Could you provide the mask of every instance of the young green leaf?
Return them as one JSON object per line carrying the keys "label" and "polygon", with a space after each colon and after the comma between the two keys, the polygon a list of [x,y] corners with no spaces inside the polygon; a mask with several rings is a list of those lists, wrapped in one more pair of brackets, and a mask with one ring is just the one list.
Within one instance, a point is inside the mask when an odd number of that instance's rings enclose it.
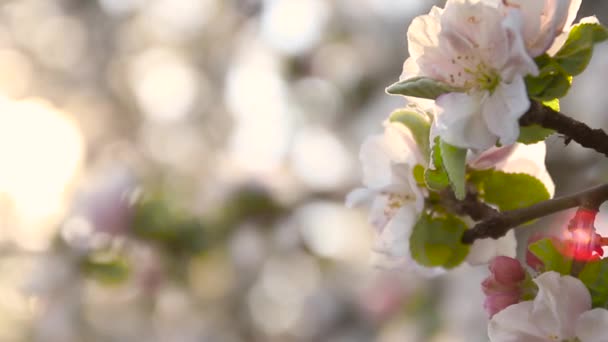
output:
{"label": "young green leaf", "polygon": [[457,266],[462,263],[468,254],[469,250],[469,246],[461,243],[462,236],[467,227],[465,223],[456,217],[450,215],[443,217],[433,217],[428,214],[423,214],[414,227],[410,239],[410,251],[413,258],[417,263],[427,267],[437,267],[452,268]]}
{"label": "young green leaf", "polygon": [[451,185],[457,199],[464,199],[466,194],[465,185],[466,158],[467,150],[453,146],[441,140],[440,143],[441,156],[443,161],[443,166],[447,174]]}
{"label": "young green leaf", "polygon": [[527,90],[530,97],[538,101],[548,101],[565,96],[569,90],[571,85],[571,77],[559,64],[556,60],[545,54],[540,56],[535,59],[539,68],[539,75],[535,76],[528,76],[525,78]]}
{"label": "young green leaf", "polygon": [[499,171],[495,171],[485,174],[485,177],[481,180],[480,184],[485,202],[497,205],[501,211],[511,210],[526,207],[544,200],[548,200],[550,195],[543,183],[535,177],[526,174],[518,173],[507,173]]}
{"label": "young green leaf", "polygon": [[529,245],[528,248],[530,252],[543,262],[544,266],[543,270],[546,272],[549,271],[554,271],[564,275],[569,275],[572,267],[572,259],[567,257],[558,250],[550,238],[544,238]]}
{"label": "young green leaf", "polygon": [[571,30],[565,43],[562,47],[556,54],[554,58],[561,67],[571,76],[576,76],[584,71],[592,57],[594,45],[608,39],[608,31],[605,27],[598,23],[585,23],[574,26]]}
{"label": "young green leaf", "polygon": [[554,130],[548,129],[536,124],[535,125],[525,126],[520,127],[520,134],[517,141],[524,144],[533,144],[544,140],[555,132]]}
{"label": "young green leaf", "polygon": [[432,165],[427,168],[424,173],[424,179],[426,184],[428,188],[432,190],[439,191],[449,186],[449,180],[448,175],[445,170],[443,165],[443,161],[441,156],[440,141],[439,137],[435,137],[434,143],[432,147],[431,160],[433,161]]}
{"label": "young green leaf", "polygon": [[428,117],[425,115],[416,111],[403,108],[395,111],[390,115],[389,120],[392,122],[397,122],[403,124],[409,129],[423,156],[427,162],[430,155],[430,144],[429,140],[430,128],[430,123]]}
{"label": "young green leaf", "polygon": [[85,274],[107,285],[115,285],[122,282],[128,278],[130,270],[129,266],[124,258],[115,258],[111,260],[96,260],[93,258],[88,258],[82,262],[82,267]]}
{"label": "young green leaf", "polygon": [[601,307],[606,308],[608,305],[608,259],[602,259],[600,260],[587,263],[579,274],[579,278],[586,286],[589,290],[592,298],[592,303],[593,307]]}
{"label": "young green leaf", "polygon": [[[543,141],[549,136],[556,132],[553,130],[541,127],[540,125],[532,125],[528,126],[520,126],[520,134],[518,140],[518,142],[526,144],[533,144],[538,142]],[[543,102],[543,105],[547,106],[556,111],[560,110],[559,98],[555,98],[555,99]]]}
{"label": "young green leaf", "polygon": [[409,79],[400,81],[393,84],[386,88],[386,93],[393,95],[399,95],[430,99],[435,99],[443,94],[454,92],[462,92],[463,90],[433,79],[425,77],[415,77]]}

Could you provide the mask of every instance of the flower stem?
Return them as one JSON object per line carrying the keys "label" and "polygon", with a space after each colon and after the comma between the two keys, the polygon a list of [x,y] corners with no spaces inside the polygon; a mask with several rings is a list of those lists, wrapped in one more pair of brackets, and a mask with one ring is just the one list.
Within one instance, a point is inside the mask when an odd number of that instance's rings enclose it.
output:
{"label": "flower stem", "polygon": [[608,183],[570,195],[543,201],[528,207],[502,212],[498,212],[484,219],[473,227],[465,232],[462,239],[463,243],[469,244],[473,243],[476,239],[491,238],[497,239],[505,235],[509,230],[529,221],[560,211],[575,207],[582,207],[593,210],[597,210],[602,203],[608,200]]}
{"label": "flower stem", "polygon": [[608,134],[601,129],[593,129],[583,123],[550,108],[536,101],[531,101],[531,105],[529,109],[519,120],[520,126],[527,126],[537,124],[545,128],[552,129],[575,141],[584,147],[593,149],[603,154],[608,157]]}

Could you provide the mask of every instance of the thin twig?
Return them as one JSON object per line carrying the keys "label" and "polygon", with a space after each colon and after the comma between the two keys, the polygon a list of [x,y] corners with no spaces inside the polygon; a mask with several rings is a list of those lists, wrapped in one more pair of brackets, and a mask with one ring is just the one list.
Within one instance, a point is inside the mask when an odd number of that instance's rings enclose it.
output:
{"label": "thin twig", "polygon": [[455,196],[454,192],[449,187],[440,192],[441,203],[447,208],[449,208],[452,213],[463,216],[465,215],[471,217],[473,220],[478,221],[492,217],[499,213],[496,209],[478,200],[478,197],[476,193],[470,190],[467,192],[466,197],[462,200],[458,200]]}
{"label": "thin twig", "polygon": [[584,147],[593,149],[600,153],[605,154],[608,158],[608,134],[601,129],[593,129],[583,123],[552,109],[536,101],[532,101],[529,109],[519,120],[520,125],[525,126],[536,124],[546,128],[552,129],[575,141]]}
{"label": "thin twig", "polygon": [[540,202],[531,206],[514,210],[497,213],[481,221],[472,228],[464,233],[462,241],[467,244],[473,243],[476,239],[489,238],[497,239],[503,236],[511,229],[529,221],[560,211],[575,207],[581,206],[593,210],[597,210],[602,203],[608,200],[608,184],[605,184],[571,195],[561,197]]}

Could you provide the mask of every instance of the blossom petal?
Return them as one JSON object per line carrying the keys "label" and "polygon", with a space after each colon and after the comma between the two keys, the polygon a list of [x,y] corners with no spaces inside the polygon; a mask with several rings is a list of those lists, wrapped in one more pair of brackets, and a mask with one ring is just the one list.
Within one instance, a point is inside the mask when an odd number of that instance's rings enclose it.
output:
{"label": "blossom petal", "polygon": [[409,204],[400,208],[388,223],[378,237],[374,250],[381,252],[394,257],[402,257],[410,255],[409,246],[409,240],[413,227],[417,221],[418,213],[414,204]]}
{"label": "blossom petal", "polygon": [[396,124],[388,124],[385,128],[384,134],[374,135],[367,138],[362,145],[359,157],[362,163],[363,171],[363,183],[368,187],[374,189],[382,189],[399,182],[394,177],[392,166],[395,163],[406,163],[411,165],[415,165],[417,161],[422,159],[413,139],[405,129],[400,127]]}
{"label": "blossom petal", "polygon": [[530,320],[533,303],[532,301],[525,301],[507,307],[493,316],[488,325],[488,335],[491,342],[546,342],[547,338]]}
{"label": "blossom petal", "polygon": [[530,322],[534,325],[547,336],[557,336],[559,341],[575,337],[575,323],[578,317],[584,312],[591,309],[591,297],[586,287],[579,279],[569,276],[562,276],[554,271],[544,273],[537,277],[534,281],[538,286],[539,292],[534,300],[534,304],[531,312]]}
{"label": "blossom petal", "polygon": [[453,145],[464,148],[472,148],[484,150],[496,144],[497,137],[489,131],[484,121],[481,116],[481,103],[483,98],[488,93],[476,93],[472,94],[456,93],[451,93],[440,96],[436,101],[437,107],[437,115],[435,123],[437,131],[443,140]]}
{"label": "blossom petal", "polygon": [[579,317],[576,323],[576,337],[578,337],[581,342],[605,342],[608,335],[608,310],[601,308],[598,308],[591,310],[584,313]]}
{"label": "blossom petal", "polygon": [[412,272],[418,275],[429,277],[444,273],[445,269],[439,267],[431,268],[424,267],[416,263],[411,256],[409,246],[409,240],[414,226],[418,218],[418,212],[414,204],[410,204],[402,207],[385,227],[376,240],[372,256],[372,261],[375,266],[386,269],[392,269],[399,268],[401,271]]}
{"label": "blossom petal", "polygon": [[353,208],[370,202],[377,193],[366,188],[356,188],[347,194],[345,202],[345,205],[350,208]]}
{"label": "blossom petal", "polygon": [[495,92],[486,99],[482,106],[483,118],[491,133],[500,138],[501,145],[509,145],[515,143],[519,135],[519,125],[518,120],[528,109],[530,105],[523,77],[519,76],[514,79],[511,84],[502,83],[496,88]]}
{"label": "blossom petal", "polygon": [[518,143],[513,145],[514,147],[511,154],[502,161],[496,164],[496,169],[508,173],[524,173],[532,176],[540,180],[545,186],[550,195],[553,196],[555,191],[555,185],[545,165],[546,149],[545,141],[528,145]]}
{"label": "blossom petal", "polygon": [[516,256],[516,251],[517,243],[514,232],[511,230],[504,236],[497,240],[490,238],[476,240],[471,247],[466,260],[469,264],[474,265],[487,264],[493,259],[498,256],[507,256],[513,258]]}

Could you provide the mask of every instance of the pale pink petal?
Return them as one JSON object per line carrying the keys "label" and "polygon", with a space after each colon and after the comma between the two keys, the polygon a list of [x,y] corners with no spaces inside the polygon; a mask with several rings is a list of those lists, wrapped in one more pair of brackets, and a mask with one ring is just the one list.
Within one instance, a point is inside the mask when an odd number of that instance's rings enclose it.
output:
{"label": "pale pink petal", "polygon": [[506,40],[508,43],[508,56],[504,64],[492,64],[500,69],[503,82],[510,83],[517,77],[521,77],[528,74],[537,75],[539,71],[537,66],[532,57],[528,54],[524,40],[520,33],[523,23],[523,19],[520,12],[515,10],[509,10],[503,24],[506,34]]}
{"label": "pale pink petal", "polygon": [[598,308],[591,310],[584,313],[579,317],[576,323],[576,337],[578,337],[581,342],[606,342],[608,335],[608,310],[601,308]]}
{"label": "pale pink petal", "polygon": [[526,301],[511,305],[493,316],[488,325],[488,334],[490,341],[495,342],[547,342],[547,335],[537,329],[537,328],[530,320],[533,303],[530,301]]}
{"label": "pale pink petal", "polygon": [[433,7],[428,15],[419,16],[413,19],[408,29],[407,35],[408,45],[408,50],[412,58],[416,59],[426,53],[426,48],[437,46],[439,33],[441,29],[440,24],[440,17],[443,9],[433,6]]}
{"label": "pale pink petal", "polygon": [[545,186],[551,197],[554,195],[555,189],[554,183],[545,165],[546,149],[545,141],[528,145],[518,143],[514,145],[515,147],[511,154],[504,160],[496,165],[496,169],[508,173],[524,173],[532,176],[540,180]]}
{"label": "pale pink petal", "polygon": [[478,154],[473,156],[467,164],[470,167],[474,169],[482,170],[494,167],[508,158],[511,154],[517,145],[518,144],[515,144],[502,147],[492,147]]}
{"label": "pale pink petal", "polygon": [[347,194],[345,203],[347,207],[352,208],[362,205],[366,205],[372,201],[373,197],[378,193],[365,188],[357,188]]}
{"label": "pale pink petal", "polygon": [[562,276],[556,272],[551,271],[542,274],[533,281],[538,285],[539,291],[535,299],[530,318],[530,322],[536,326],[546,336],[557,336],[559,341],[575,337],[575,323],[579,316],[584,312],[591,309],[591,297],[586,287],[579,279],[569,276]]}
{"label": "pale pink petal", "polygon": [[522,77],[516,77],[511,84],[502,83],[496,88],[495,92],[486,99],[482,105],[483,118],[491,133],[498,137],[502,145],[509,145],[515,143],[519,135],[519,125],[518,120],[528,109],[530,104],[526,90],[526,87]]}
{"label": "pale pink petal", "polygon": [[489,131],[484,121],[481,116],[481,104],[487,93],[476,93],[472,94],[458,93],[450,93],[441,96],[436,100],[437,108],[437,113],[435,122],[437,131],[443,140],[455,146],[465,148],[474,147],[478,149],[486,149],[496,144],[497,137]]}

